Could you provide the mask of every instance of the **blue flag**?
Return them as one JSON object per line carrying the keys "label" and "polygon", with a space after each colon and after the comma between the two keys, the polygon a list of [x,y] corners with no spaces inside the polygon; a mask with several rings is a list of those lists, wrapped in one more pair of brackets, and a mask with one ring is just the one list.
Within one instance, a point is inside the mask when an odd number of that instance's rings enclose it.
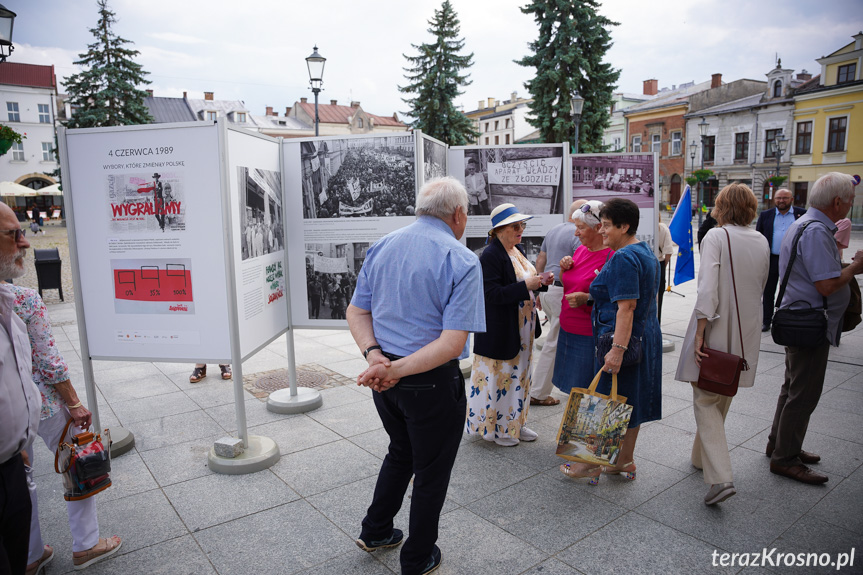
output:
{"label": "blue flag", "polygon": [[695,278],[692,224],[692,214],[691,191],[690,186],[686,185],[685,189],[675,210],[669,225],[669,229],[673,242],[678,245],[679,250],[674,277],[674,284],[679,285]]}

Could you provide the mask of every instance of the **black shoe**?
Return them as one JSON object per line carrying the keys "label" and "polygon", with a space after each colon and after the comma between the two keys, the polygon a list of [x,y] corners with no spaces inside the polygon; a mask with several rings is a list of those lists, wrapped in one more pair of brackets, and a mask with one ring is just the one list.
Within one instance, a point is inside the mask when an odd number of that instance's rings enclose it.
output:
{"label": "black shoe", "polygon": [[367,552],[373,552],[381,548],[390,548],[398,546],[403,541],[403,531],[394,528],[392,533],[388,538],[377,540],[364,541],[361,537],[356,540],[356,543],[358,547]]}
{"label": "black shoe", "polygon": [[421,575],[425,575],[434,571],[439,567],[442,561],[442,554],[439,548],[435,545],[431,556],[427,564],[421,573]]}
{"label": "black shoe", "polygon": [[762,332],[766,332],[770,331],[770,327],[771,327],[769,323],[763,323],[762,326],[761,330]]}
{"label": "black shoe", "polygon": [[[801,450],[798,456],[802,463],[807,465],[816,464],[820,462],[821,458],[819,455]],[[767,457],[771,457],[774,450],[774,445],[769,443],[768,444],[765,452]]]}

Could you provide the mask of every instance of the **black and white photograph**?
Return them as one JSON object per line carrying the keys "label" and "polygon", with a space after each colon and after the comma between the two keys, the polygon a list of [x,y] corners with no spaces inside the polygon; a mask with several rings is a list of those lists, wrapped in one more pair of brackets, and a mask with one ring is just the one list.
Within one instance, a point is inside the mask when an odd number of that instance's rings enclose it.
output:
{"label": "black and white photograph", "polygon": [[377,137],[316,140],[301,143],[303,218],[308,219],[362,217],[384,217],[413,216],[416,196],[415,152],[414,135],[407,133],[400,135]]}
{"label": "black and white photograph", "polygon": [[433,178],[447,176],[447,163],[446,165],[447,150],[446,146],[433,140],[426,138],[422,138],[423,146],[423,169],[424,181],[428,181]]}
{"label": "black and white photograph", "polygon": [[454,172],[453,176],[462,180],[468,192],[470,203],[470,215],[477,216],[489,215],[494,208],[503,203],[511,203],[517,206],[521,213],[535,215],[562,214],[564,197],[563,178],[563,146],[518,146],[516,147],[466,148],[457,151],[463,153],[463,172],[453,166]]}
{"label": "black and white photograph", "polygon": [[572,189],[573,201],[582,198],[603,201],[616,197],[621,197],[629,199],[636,203],[639,207],[648,208],[654,207],[655,174],[653,153],[642,153],[640,154],[605,154],[592,156],[584,155],[572,157]]}
{"label": "black and white photograph", "polygon": [[306,278],[306,289],[308,301],[309,319],[346,319],[346,309],[351,300],[357,281],[357,277],[366,256],[370,243],[366,242],[337,242],[335,243],[306,243],[305,248]]}
{"label": "black and white photograph", "polygon": [[[525,251],[525,255],[529,262],[535,265],[538,256],[540,252],[544,236],[537,236],[529,237],[523,236],[521,245]],[[481,255],[487,244],[486,238],[478,237],[466,237],[466,246],[478,256]],[[530,220],[528,220],[528,228],[525,230],[530,231]]]}
{"label": "black and white photograph", "polygon": [[281,195],[281,177],[280,172],[240,166],[238,170],[238,184],[240,205],[242,261],[262,255],[284,250],[284,216]]}

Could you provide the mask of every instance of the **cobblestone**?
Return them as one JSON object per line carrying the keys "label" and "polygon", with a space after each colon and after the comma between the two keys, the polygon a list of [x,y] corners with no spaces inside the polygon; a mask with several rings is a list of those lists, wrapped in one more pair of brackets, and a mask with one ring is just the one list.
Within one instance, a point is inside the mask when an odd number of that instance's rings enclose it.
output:
{"label": "cobblestone", "polygon": [[[43,249],[58,248],[61,260],[61,283],[65,302],[74,302],[75,294],[69,245],[67,233],[69,229],[59,223],[48,223],[42,228],[46,233],[33,234],[29,229],[28,224],[23,223],[27,231],[26,239],[30,242],[32,248],[27,250],[25,273],[22,277],[14,279],[15,284],[31,288],[38,289],[38,283],[35,266],[34,250]],[[61,303],[58,289],[43,290],[42,298],[47,305]]]}

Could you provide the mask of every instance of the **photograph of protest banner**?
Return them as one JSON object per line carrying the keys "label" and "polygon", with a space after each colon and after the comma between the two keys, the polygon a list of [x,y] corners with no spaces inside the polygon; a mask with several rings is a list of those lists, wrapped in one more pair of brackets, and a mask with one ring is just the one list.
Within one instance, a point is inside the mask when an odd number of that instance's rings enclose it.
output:
{"label": "photograph of protest banner", "polygon": [[488,216],[496,206],[505,203],[515,204],[522,213],[534,215],[563,214],[564,197],[563,174],[563,145],[537,146],[526,145],[510,147],[474,147],[454,148],[450,150],[450,172],[465,184],[470,200],[470,216]]}
{"label": "photograph of protest banner", "polygon": [[185,211],[182,176],[177,172],[160,172],[136,174],[109,174],[107,184],[107,193],[110,227],[111,232],[168,232],[185,230]]}
{"label": "photograph of protest banner", "polygon": [[447,147],[442,143],[424,136],[422,139],[423,151],[423,177],[425,182],[433,178],[447,176],[447,164],[446,160],[447,154]]}
{"label": "photograph of protest banner", "polygon": [[316,140],[301,142],[303,217],[307,219],[361,217],[380,217],[413,216],[416,197],[415,146],[413,134],[391,136]]}
{"label": "photograph of protest banner", "polygon": [[632,153],[625,154],[576,155],[572,157],[572,196],[574,201],[581,198],[603,201],[616,197],[621,197],[632,200],[641,208],[654,208],[655,179],[656,173],[653,153]]}
{"label": "photograph of protest banner", "polygon": [[309,243],[305,245],[306,279],[306,286],[309,314],[309,319],[346,319],[345,313],[356,286],[358,274],[366,256],[370,243],[366,242],[338,242],[334,243]]}
{"label": "photograph of protest banner", "polygon": [[242,260],[284,250],[284,217],[281,190],[281,173],[274,171],[241,166],[237,167],[240,208]]}

